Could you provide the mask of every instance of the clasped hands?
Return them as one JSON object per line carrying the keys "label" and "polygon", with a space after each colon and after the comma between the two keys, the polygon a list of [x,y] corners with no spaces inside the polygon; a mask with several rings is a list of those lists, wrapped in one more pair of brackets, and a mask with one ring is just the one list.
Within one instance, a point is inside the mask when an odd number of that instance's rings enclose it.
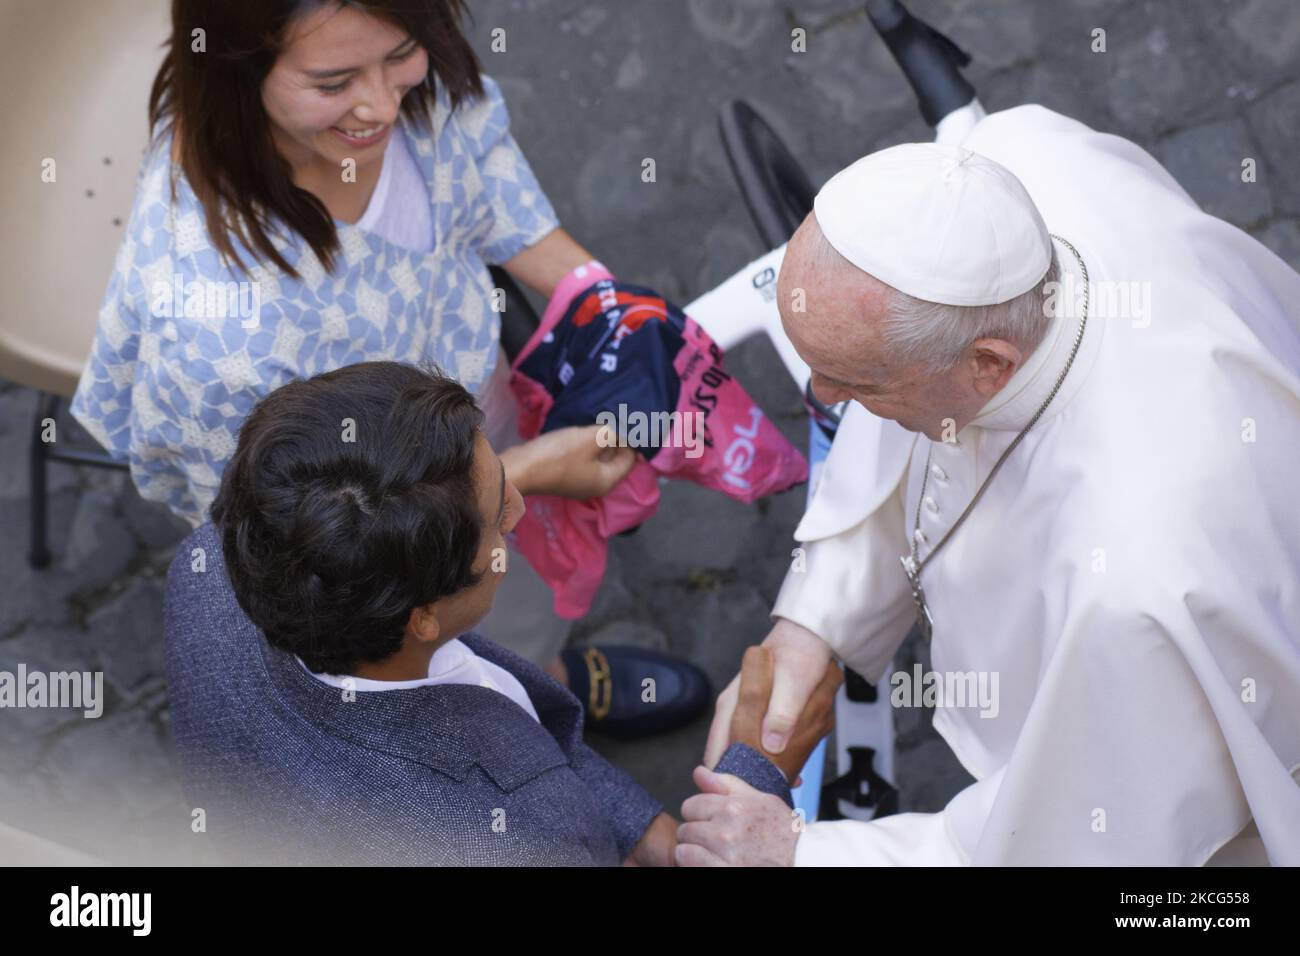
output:
{"label": "clasped hands", "polygon": [[734,775],[716,773],[712,769],[730,744],[745,743],[772,761],[793,785],[812,750],[833,726],[834,699],[844,674],[832,659],[829,647],[808,630],[780,619],[764,643],[746,650],[740,674],[719,697],[703,765],[695,769],[692,779],[701,792],[684,801],[673,861],[680,866],[791,866],[803,821],[781,798],[759,791]]}

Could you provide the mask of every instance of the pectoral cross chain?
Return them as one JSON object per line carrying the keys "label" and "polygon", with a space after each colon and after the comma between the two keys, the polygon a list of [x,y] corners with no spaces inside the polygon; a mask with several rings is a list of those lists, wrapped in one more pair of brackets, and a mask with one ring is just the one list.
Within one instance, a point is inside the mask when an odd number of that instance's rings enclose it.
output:
{"label": "pectoral cross chain", "polygon": [[918,564],[912,555],[904,555],[900,559],[910,584],[912,596],[917,609],[917,624],[923,638],[927,641],[931,640],[933,629],[933,620],[927,605],[923,588],[921,584]]}

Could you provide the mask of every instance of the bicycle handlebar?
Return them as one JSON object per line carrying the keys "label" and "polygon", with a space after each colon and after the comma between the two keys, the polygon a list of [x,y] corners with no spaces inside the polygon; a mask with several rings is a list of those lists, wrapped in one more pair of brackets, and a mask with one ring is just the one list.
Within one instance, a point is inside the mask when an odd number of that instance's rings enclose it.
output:
{"label": "bicycle handlebar", "polygon": [[866,13],[914,90],[922,116],[930,126],[936,126],[942,118],[967,105],[975,98],[975,90],[959,71],[971,62],[971,57],[947,36],[910,14],[899,0],[866,0]]}

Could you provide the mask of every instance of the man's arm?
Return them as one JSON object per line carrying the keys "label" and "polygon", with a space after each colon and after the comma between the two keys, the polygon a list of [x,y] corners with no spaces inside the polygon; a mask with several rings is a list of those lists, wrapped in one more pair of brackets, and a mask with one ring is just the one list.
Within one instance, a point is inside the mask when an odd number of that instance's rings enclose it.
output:
{"label": "man's arm", "polygon": [[793,800],[787,776],[771,759],[745,743],[736,742],[730,745],[714,769],[716,773],[734,775],[759,792],[780,798],[787,806],[793,808]]}
{"label": "man's arm", "polygon": [[620,859],[628,859],[657,818],[662,815],[662,806],[629,774],[614,766],[583,742],[577,741],[570,752],[570,767],[588,787],[613,831]]}

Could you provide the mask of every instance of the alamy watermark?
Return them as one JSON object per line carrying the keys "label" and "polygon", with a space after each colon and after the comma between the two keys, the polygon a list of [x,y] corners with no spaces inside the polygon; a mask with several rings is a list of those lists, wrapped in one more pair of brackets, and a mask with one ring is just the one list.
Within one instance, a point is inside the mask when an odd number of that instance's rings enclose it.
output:
{"label": "alamy watermark", "polygon": [[892,707],[960,708],[979,707],[981,718],[995,718],[999,711],[999,671],[940,672],[924,670],[918,662],[910,672],[900,670],[893,673],[888,680],[891,686],[890,700]]}
{"label": "alamy watermark", "polygon": [[73,885],[68,893],[56,893],[51,898],[50,925],[54,927],[114,927],[129,928],[134,936],[149,936],[151,931],[151,912],[152,894],[148,892],[82,892],[79,886]]}
{"label": "alamy watermark", "polygon": [[647,412],[629,409],[625,402],[617,405],[617,412],[606,410],[596,414],[596,424],[607,427],[598,434],[598,444],[602,447],[663,448],[684,448],[685,457],[693,459],[702,457],[705,443],[705,414],[701,412]]}
{"label": "alamy watermark", "polygon": [[173,318],[239,318],[242,328],[250,330],[259,327],[261,302],[260,283],[254,281],[228,282],[197,280],[186,283],[182,275],[174,274],[170,282],[161,280],[154,283],[150,291],[150,313],[156,317]]}
{"label": "alamy watermark", "polygon": [[20,663],[16,672],[0,670],[0,708],[65,708],[82,710],[86,719],[100,718],[103,712],[103,672],[81,672],[28,670],[25,664]]}
{"label": "alamy watermark", "polygon": [[1081,317],[1086,298],[1089,319],[1127,319],[1132,321],[1134,328],[1144,329],[1150,326],[1152,318],[1152,283],[1148,281],[1126,280],[1090,280],[1086,283],[1076,279],[1072,273],[1066,272],[1060,282],[1048,283],[1045,289],[1044,313],[1049,316],[1060,316],[1066,318]]}

